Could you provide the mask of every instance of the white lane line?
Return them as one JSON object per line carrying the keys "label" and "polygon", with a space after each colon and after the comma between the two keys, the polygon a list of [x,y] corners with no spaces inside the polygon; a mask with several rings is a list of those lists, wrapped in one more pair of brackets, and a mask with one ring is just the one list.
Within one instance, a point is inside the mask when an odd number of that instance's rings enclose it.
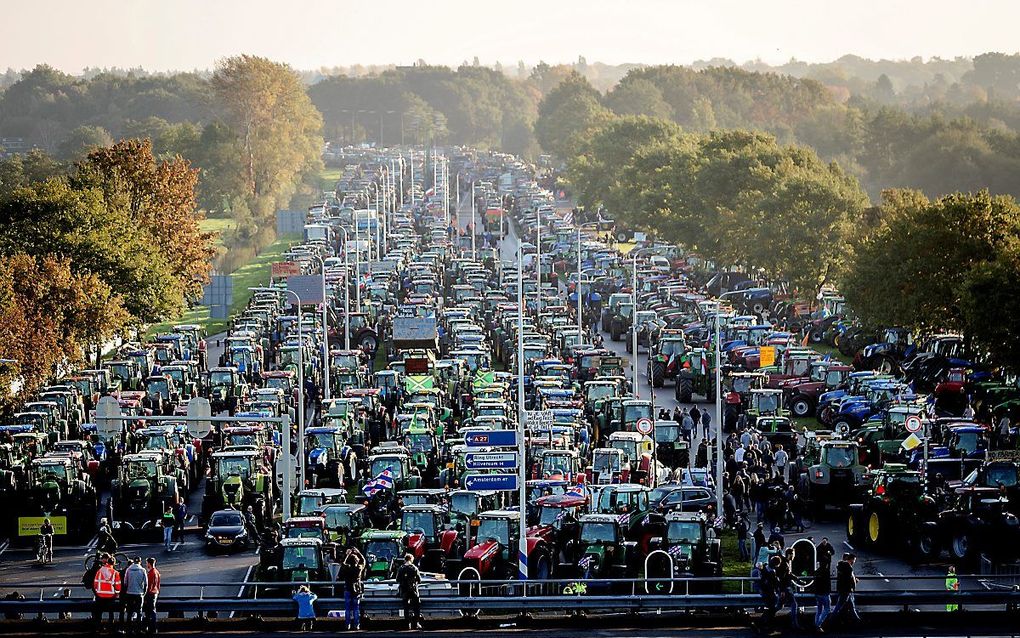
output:
{"label": "white lane line", "polygon": [[177,542],[173,544],[171,548],[171,551],[177,551],[177,550],[181,545],[183,543],[179,542]]}
{"label": "white lane line", "polygon": [[855,551],[853,546],[847,541],[844,541],[843,543],[849,550],[854,551]]}
{"label": "white lane line", "polygon": [[[240,586],[236,598],[239,599],[243,597],[244,591],[246,587],[246,584],[250,577],[256,565],[250,565],[247,570],[241,585]],[[229,618],[234,618],[235,612],[232,611],[229,616]]]}
{"label": "white lane line", "polygon": [[97,545],[98,541],[98,533],[92,539],[85,547],[86,550],[82,557],[88,557],[93,554],[95,550],[95,546]]}
{"label": "white lane line", "polygon": [[9,540],[4,540],[0,545],[0,555],[1,555],[5,552],[6,552],[10,545],[10,544]]}
{"label": "white lane line", "polygon": [[883,576],[885,575],[880,572],[876,572],[876,573],[878,576],[883,578],[884,582],[889,583],[890,583],[890,580]]}

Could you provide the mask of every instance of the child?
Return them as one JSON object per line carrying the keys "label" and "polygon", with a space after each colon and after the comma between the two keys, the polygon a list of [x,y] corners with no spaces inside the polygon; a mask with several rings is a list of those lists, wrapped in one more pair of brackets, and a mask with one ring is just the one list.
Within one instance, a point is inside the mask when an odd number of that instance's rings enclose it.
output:
{"label": "child", "polygon": [[311,592],[307,585],[302,585],[293,596],[293,600],[298,604],[298,612],[297,617],[301,622],[301,631],[307,631],[313,629],[315,617],[314,603],[317,599],[317,595]]}

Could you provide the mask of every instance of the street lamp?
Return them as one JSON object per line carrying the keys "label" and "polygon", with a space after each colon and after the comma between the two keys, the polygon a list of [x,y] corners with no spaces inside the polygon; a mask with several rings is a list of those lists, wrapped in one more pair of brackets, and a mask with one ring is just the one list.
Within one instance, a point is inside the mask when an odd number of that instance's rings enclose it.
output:
{"label": "street lamp", "polygon": [[322,315],[322,325],[324,341],[323,375],[324,379],[324,398],[328,401],[331,397],[330,374],[330,351],[328,335],[328,296],[324,260],[320,255],[313,255],[314,258],[318,260],[320,267],[323,304]]}
{"label": "street lamp", "polygon": [[350,312],[349,293],[350,278],[349,265],[349,233],[345,227],[339,225],[339,230],[344,234],[344,274],[343,278],[344,288],[344,304],[345,326],[345,350],[350,350],[350,320],[349,316]]}
{"label": "street lamp", "polygon": [[523,357],[524,347],[523,323],[524,315],[523,268],[523,248],[519,243],[517,252],[518,268],[518,315],[517,338],[517,371],[518,385],[517,389],[518,407],[518,485],[520,511],[519,528],[518,567],[520,580],[526,580],[528,572],[527,563],[526,485],[525,474],[525,461],[526,457],[525,438],[526,415],[525,410]]}
{"label": "street lamp", "polygon": [[304,345],[302,319],[302,303],[298,293],[288,289],[286,292],[297,300],[298,348],[298,385],[299,389],[298,422],[298,465],[299,487],[304,485],[305,475],[305,438],[304,434],[305,422],[304,414],[305,410],[305,399],[303,365],[303,349]]}
{"label": "street lamp", "polygon": [[636,251],[632,251],[635,253],[632,260],[632,306],[631,311],[632,333],[632,375],[634,391],[634,397],[639,398],[640,394],[639,390],[638,367],[638,350],[637,325],[636,318],[638,305],[637,304],[637,258]]}

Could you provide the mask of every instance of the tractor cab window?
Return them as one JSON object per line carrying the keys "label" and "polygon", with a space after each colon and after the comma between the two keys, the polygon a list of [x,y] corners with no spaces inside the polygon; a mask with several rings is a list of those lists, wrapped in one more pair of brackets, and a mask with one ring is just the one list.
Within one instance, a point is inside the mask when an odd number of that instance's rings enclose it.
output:
{"label": "tractor cab window", "polygon": [[833,468],[838,469],[851,467],[857,463],[857,452],[856,448],[846,447],[823,447],[821,462],[828,465]]}
{"label": "tractor cab window", "polygon": [[274,389],[279,389],[287,392],[291,389],[288,377],[268,377],[264,387]]}
{"label": "tractor cab window", "polygon": [[1018,475],[1017,466],[1004,464],[1000,465],[991,465],[987,468],[985,484],[992,487],[997,487],[1001,486],[1008,487],[1012,487],[1018,484]]}
{"label": "tractor cab window", "polygon": [[214,387],[219,386],[231,386],[233,383],[233,375],[231,371],[213,371],[210,375],[210,385]]}
{"label": "tractor cab window", "polygon": [[548,454],[543,456],[543,461],[542,470],[544,474],[568,474],[572,472],[573,468],[570,456],[561,454]]}
{"label": "tractor cab window", "polygon": [[128,364],[112,364],[110,367],[112,378],[124,381],[129,381],[131,378],[131,366]]}
{"label": "tractor cab window", "polygon": [[610,444],[612,448],[623,451],[625,456],[629,459],[633,460],[639,458],[638,442],[631,440],[612,440]]}
{"label": "tractor cab window", "polygon": [[350,510],[335,508],[329,508],[325,510],[324,522],[327,529],[344,529],[352,527],[352,519]]}
{"label": "tractor cab window", "polygon": [[398,541],[389,539],[379,539],[368,541],[365,546],[365,554],[370,562],[391,562],[395,559],[402,557],[403,553]]}
{"label": "tractor cab window", "polygon": [[452,496],[450,508],[451,512],[467,516],[472,516],[479,513],[478,499],[476,498],[475,494],[467,492],[459,492]]}
{"label": "tractor cab window", "polygon": [[165,395],[169,393],[169,384],[165,378],[159,378],[157,379],[153,379],[148,382],[147,389],[149,396],[161,395]]}
{"label": "tractor cab window", "polygon": [[67,478],[67,468],[61,464],[53,464],[51,465],[41,465],[37,470],[38,477],[41,482],[54,481],[61,483],[66,482]]}
{"label": "tractor cab window", "polygon": [[219,459],[219,475],[224,476],[237,475],[247,479],[251,473],[251,464],[249,458],[225,458]]}
{"label": "tractor cab window", "polygon": [[143,445],[143,449],[150,450],[162,450],[169,449],[171,446],[165,434],[150,434],[144,438]]}
{"label": "tractor cab window", "polygon": [[411,434],[407,436],[408,448],[413,452],[421,452],[428,453],[434,451],[433,438],[430,434]]}
{"label": "tractor cab window", "polygon": [[839,371],[834,370],[832,371],[828,371],[825,376],[825,382],[827,387],[831,388],[835,388],[843,382],[843,373]]}
{"label": "tractor cab window", "polygon": [[398,481],[404,479],[402,463],[395,459],[390,458],[386,459],[376,459],[371,462],[370,475],[374,477],[378,476],[388,469],[391,471],[393,480]]}
{"label": "tractor cab window", "polygon": [[681,436],[680,426],[674,422],[660,422],[655,423],[655,441],[660,444],[665,443],[674,443],[680,440]]}
{"label": "tractor cab window", "polygon": [[584,544],[604,543],[609,544],[613,544],[617,543],[617,526],[608,522],[586,522],[581,524],[580,542]]}
{"label": "tractor cab window", "polygon": [[314,570],[319,569],[319,556],[314,546],[292,546],[283,548],[282,564],[282,568],[286,570]]}
{"label": "tractor cab window", "polygon": [[307,435],[306,440],[306,447],[311,449],[322,448],[332,449],[334,447],[335,439],[335,434],[332,432],[318,432]]}
{"label": "tractor cab window", "polygon": [[559,529],[564,522],[572,518],[570,509],[566,508],[545,506],[540,509],[539,526],[548,526]]}
{"label": "tractor cab window", "polygon": [[687,544],[692,545],[698,543],[701,537],[701,527],[697,522],[689,521],[671,521],[667,527],[667,538],[670,544]]}
{"label": "tractor cab window", "polygon": [[732,383],[734,391],[740,394],[745,394],[752,388],[752,377],[735,377]]}
{"label": "tractor cab window", "polygon": [[587,384],[585,387],[585,395],[587,403],[592,403],[597,400],[614,396],[616,389],[614,385],[606,384]]}
{"label": "tractor cab window", "polygon": [[418,532],[422,533],[427,537],[432,537],[436,536],[436,523],[434,514],[428,511],[424,512],[404,511],[401,520],[401,530],[410,533],[414,533]]}
{"label": "tractor cab window", "polygon": [[[667,340],[661,342],[659,352],[668,358],[674,355],[680,356],[684,354],[684,341],[680,340]],[[692,367],[696,365],[700,367],[700,354],[691,354],[691,363]]]}
{"label": "tractor cab window", "polygon": [[128,479],[139,479],[137,478],[147,479],[157,474],[157,469],[155,461],[131,461],[125,465],[125,473]]}
{"label": "tractor cab window", "polygon": [[304,515],[310,514],[319,509],[326,500],[321,496],[316,494],[317,495],[302,495],[299,500],[298,508],[300,513]]}
{"label": "tractor cab window", "polygon": [[321,538],[321,532],[319,528],[315,527],[291,527],[287,529],[287,538]]}
{"label": "tractor cab window", "polygon": [[333,356],[333,366],[340,369],[357,369],[360,363],[358,354],[340,354]]}
{"label": "tractor cab window", "polygon": [[604,472],[615,473],[620,471],[621,467],[621,457],[616,454],[610,454],[600,453],[595,455],[593,466],[594,473],[597,474]]}
{"label": "tractor cab window", "polygon": [[227,437],[227,444],[231,446],[255,446],[259,445],[258,438],[252,433],[241,433],[235,432],[229,434]]}
{"label": "tractor cab window", "polygon": [[477,531],[476,538],[480,541],[495,540],[505,547],[510,547],[509,521],[506,519],[485,519],[481,521]]}
{"label": "tractor cab window", "polygon": [[623,420],[628,423],[632,423],[642,418],[652,418],[652,409],[650,404],[637,404],[635,405],[626,405],[624,408],[624,416]]}
{"label": "tractor cab window", "polygon": [[365,316],[355,315],[351,315],[349,320],[350,324],[350,330],[353,332],[359,331],[367,326],[367,322]]}

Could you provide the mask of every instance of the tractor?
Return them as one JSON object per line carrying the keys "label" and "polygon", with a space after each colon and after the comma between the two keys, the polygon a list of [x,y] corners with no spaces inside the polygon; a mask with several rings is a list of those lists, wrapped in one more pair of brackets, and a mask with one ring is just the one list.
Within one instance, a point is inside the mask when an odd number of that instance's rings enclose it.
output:
{"label": "tractor", "polygon": [[903,553],[905,549],[907,556],[916,557],[922,554],[922,531],[928,528],[927,523],[935,520],[938,512],[934,499],[922,493],[920,473],[899,464],[886,464],[883,469],[873,472],[871,483],[857,503],[851,504],[847,524],[847,536],[852,544]]}
{"label": "tractor", "polygon": [[[669,511],[665,517],[665,535],[652,540],[645,562],[645,576],[648,580],[679,578],[717,578],[722,576],[722,565],[721,542],[709,525],[705,514],[701,512]],[[649,591],[660,593],[672,593],[673,583],[649,582]],[[711,583],[717,587],[720,583]]]}
{"label": "tractor", "polygon": [[211,409],[214,414],[227,410],[232,417],[248,394],[248,385],[236,367],[215,367],[208,372],[208,379],[205,385],[207,397],[211,403]]}
{"label": "tractor", "polygon": [[342,487],[356,481],[357,473],[357,458],[352,449],[346,445],[346,439],[343,429],[338,427],[319,426],[305,429],[307,457],[307,478],[313,487],[320,486]]}
{"label": "tractor", "polygon": [[450,522],[447,508],[427,503],[418,505],[405,505],[401,512],[400,529],[408,534],[407,544],[422,570],[437,573],[446,573],[450,570],[457,574],[456,568],[464,552],[464,545],[456,530]]}
{"label": "tractor", "polygon": [[[463,566],[458,575],[458,580],[464,581],[475,580],[507,580],[515,577],[518,571],[517,558],[519,539],[520,511],[514,510],[496,510],[483,513],[479,516],[479,524],[476,530],[477,543],[466,552],[463,559]],[[527,537],[527,553],[528,579],[547,580],[552,573],[552,556],[551,549],[541,538]]]}
{"label": "tractor", "polygon": [[664,331],[662,336],[652,346],[648,361],[648,377],[655,388],[663,387],[665,379],[678,379],[680,371],[684,368],[685,358],[687,347],[682,331]]}
{"label": "tractor", "polygon": [[366,560],[365,579],[370,581],[389,580],[393,579],[406,554],[412,551],[409,545],[409,534],[402,530],[366,530],[360,536],[361,551]]}
{"label": "tractor", "polygon": [[679,403],[692,403],[694,393],[705,397],[710,402],[715,400],[716,382],[714,371],[715,352],[704,348],[694,348],[689,350],[679,363],[679,369],[676,374],[675,398]]}
{"label": "tractor", "polygon": [[185,494],[176,476],[165,472],[164,453],[159,451],[148,451],[124,456],[116,478],[111,483],[111,494],[108,504],[107,516],[117,534],[124,536],[133,532],[159,532],[160,520],[167,507],[175,504]]}
{"label": "tractor", "polygon": [[31,460],[28,471],[27,489],[20,497],[17,512],[19,536],[27,529],[36,530],[44,517],[49,517],[56,527],[72,538],[83,539],[94,533],[98,505],[97,492],[88,475],[84,473],[75,461],[65,456],[44,457]]}
{"label": "tractor", "polygon": [[251,506],[259,522],[264,524],[271,519],[275,511],[277,492],[271,469],[264,464],[262,450],[233,450],[216,452],[211,455],[211,476],[206,480],[205,494],[202,507],[202,517],[205,521],[212,512],[226,508],[244,510]]}

